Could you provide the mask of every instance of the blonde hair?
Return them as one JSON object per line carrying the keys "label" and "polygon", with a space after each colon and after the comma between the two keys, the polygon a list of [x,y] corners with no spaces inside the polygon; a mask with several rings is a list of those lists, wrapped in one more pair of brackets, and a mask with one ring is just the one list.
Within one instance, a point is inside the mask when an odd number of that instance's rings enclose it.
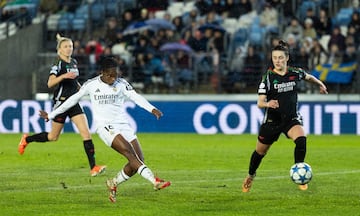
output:
{"label": "blonde hair", "polygon": [[63,37],[58,33],[59,34],[56,34],[57,44],[56,48],[58,52],[60,47],[62,43],[62,42],[67,41],[73,41],[69,38],[65,37]]}

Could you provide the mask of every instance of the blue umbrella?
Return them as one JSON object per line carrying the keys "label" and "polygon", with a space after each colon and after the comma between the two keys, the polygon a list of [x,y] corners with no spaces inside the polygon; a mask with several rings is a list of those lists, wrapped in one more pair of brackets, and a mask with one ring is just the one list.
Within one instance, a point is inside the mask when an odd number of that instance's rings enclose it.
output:
{"label": "blue umbrella", "polygon": [[137,33],[151,28],[151,26],[150,26],[144,22],[135,22],[126,27],[122,33],[124,34],[122,35],[128,35]]}
{"label": "blue umbrella", "polygon": [[210,29],[222,32],[223,33],[227,31],[223,28],[223,27],[219,25],[213,24],[207,23],[209,24],[205,24],[199,27],[198,26],[198,30],[202,31],[202,32],[208,29]]}
{"label": "blue umbrella", "polygon": [[176,29],[174,24],[170,22],[167,20],[159,18],[155,18],[153,19],[149,19],[144,22],[149,25],[155,29],[155,30],[164,29],[169,29],[174,30]]}
{"label": "blue umbrella", "polygon": [[190,53],[193,52],[192,48],[186,44],[184,44],[176,42],[168,42],[170,43],[166,43],[160,47],[160,51],[168,52],[177,51],[181,50],[182,51]]}

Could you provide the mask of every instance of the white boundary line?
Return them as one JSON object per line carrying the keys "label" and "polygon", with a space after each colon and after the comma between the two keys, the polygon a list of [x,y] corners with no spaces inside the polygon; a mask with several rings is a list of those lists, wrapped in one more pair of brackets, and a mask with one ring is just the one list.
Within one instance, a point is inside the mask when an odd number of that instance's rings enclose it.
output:
{"label": "white boundary line", "polygon": [[[1,192],[29,192],[46,191],[53,190],[51,191],[68,190],[76,189],[93,188],[104,188],[106,191],[105,178],[103,184],[97,184],[75,185],[66,185],[69,187],[66,189],[64,189],[59,181],[58,186],[54,187],[35,188],[31,189],[32,188],[26,189],[14,189],[4,190]],[[187,184],[191,183],[212,182],[229,182],[236,181],[240,182],[243,180],[243,176],[238,178],[228,178],[224,179],[222,178],[214,179],[208,180],[210,179],[202,180],[192,180],[180,181],[172,182],[172,184]],[[321,176],[349,174],[356,174],[360,173],[360,169],[358,170],[347,170],[336,172],[315,172],[315,176]],[[289,176],[285,176],[269,176],[263,177],[259,176],[256,178],[257,180],[276,179],[281,179],[290,178]],[[220,172],[228,172],[233,173],[233,171],[215,170],[204,170],[209,173]],[[150,185],[145,181],[142,183],[135,182],[129,183],[137,186],[142,185]],[[191,172],[199,172],[200,170],[194,170],[188,171],[183,170],[188,173]],[[162,173],[172,173],[177,171],[162,171]],[[100,178],[100,176],[99,176],[95,178]]]}

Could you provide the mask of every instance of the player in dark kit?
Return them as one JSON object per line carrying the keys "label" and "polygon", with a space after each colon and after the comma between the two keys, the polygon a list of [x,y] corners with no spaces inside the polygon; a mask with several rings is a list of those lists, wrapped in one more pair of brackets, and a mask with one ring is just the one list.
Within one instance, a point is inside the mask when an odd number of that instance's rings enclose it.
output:
{"label": "player in dark kit", "polygon": [[[302,126],[302,119],[298,111],[298,96],[297,89],[300,80],[304,80],[318,85],[322,94],[327,94],[327,88],[322,82],[313,76],[307,73],[303,69],[288,66],[287,63],[289,59],[289,52],[287,43],[281,40],[278,45],[273,48],[271,52],[273,67],[268,69],[263,76],[258,89],[258,99],[257,104],[259,108],[265,108],[265,114],[264,119],[259,131],[258,138],[255,151],[251,155],[248,175],[243,182],[242,189],[243,192],[249,192],[257,170],[263,158],[273,143],[277,140],[282,132],[289,138],[293,140],[295,144],[294,157],[295,163],[304,162],[306,151],[306,135]],[[300,190],[307,190],[308,184],[299,185]]]}
{"label": "player in dark kit", "polygon": [[[71,57],[73,50],[73,43],[71,39],[57,35],[57,50],[58,58],[54,65],[52,66],[47,84],[49,88],[56,87],[54,93],[53,102],[54,104],[53,109],[55,109],[63,103],[67,98],[76,93],[81,86],[80,85],[77,80],[79,73],[76,60]],[[32,142],[41,142],[56,141],[58,138],[64,126],[66,118],[69,117],[79,130],[79,132],[83,139],[84,148],[87,155],[90,167],[90,175],[95,176],[101,173],[105,170],[106,166],[95,165],[95,151],[88,125],[86,117],[81,106],[78,103],[68,110],[68,111],[58,115],[52,122],[52,128],[50,132],[44,132],[28,136],[28,134],[23,134],[18,147],[19,154],[23,154],[28,144]]]}

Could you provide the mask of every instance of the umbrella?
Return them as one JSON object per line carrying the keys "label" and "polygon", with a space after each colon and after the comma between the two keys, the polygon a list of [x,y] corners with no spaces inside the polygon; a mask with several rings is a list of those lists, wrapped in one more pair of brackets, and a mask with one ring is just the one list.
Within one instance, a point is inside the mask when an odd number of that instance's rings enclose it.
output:
{"label": "umbrella", "polygon": [[155,29],[155,30],[162,29],[168,29],[175,30],[175,25],[167,20],[159,18],[155,18],[153,19],[149,19],[144,22],[149,25]]}
{"label": "umbrella", "polygon": [[123,35],[128,35],[137,33],[151,28],[149,25],[144,22],[137,22],[133,23],[126,27],[123,32]]}
{"label": "umbrella", "polygon": [[170,43],[166,43],[160,47],[160,51],[177,51],[179,50],[190,53],[193,52],[192,48],[186,44],[184,44],[176,42],[168,42]]}
{"label": "umbrella", "polygon": [[222,26],[214,24],[208,24],[210,23],[206,24],[205,24],[199,27],[198,30],[202,31],[202,32],[206,30],[207,29],[211,29],[215,31],[221,31],[223,33],[227,31],[222,27]]}

